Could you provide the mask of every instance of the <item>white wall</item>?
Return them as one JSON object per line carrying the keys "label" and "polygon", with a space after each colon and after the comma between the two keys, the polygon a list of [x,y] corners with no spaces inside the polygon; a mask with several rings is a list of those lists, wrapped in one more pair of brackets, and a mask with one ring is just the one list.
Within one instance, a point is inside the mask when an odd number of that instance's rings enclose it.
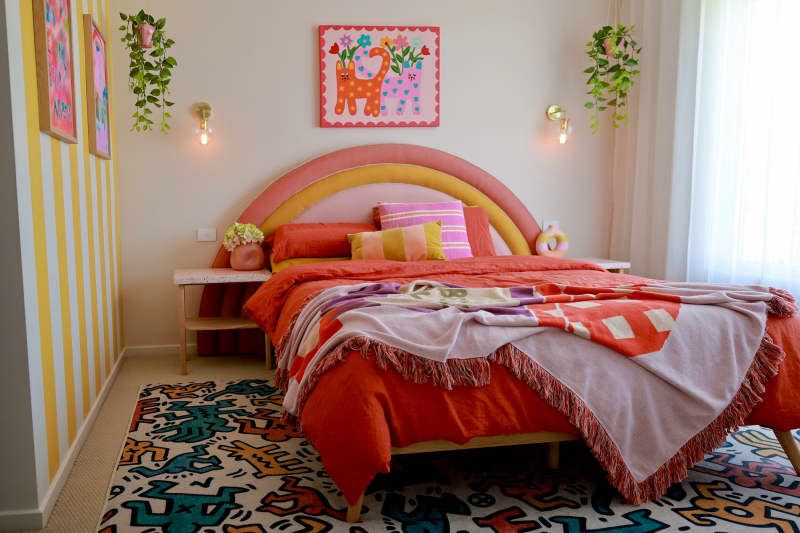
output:
{"label": "white wall", "polygon": [[[613,136],[605,127],[600,135],[591,136],[584,104],[586,59],[583,46],[596,28],[607,22],[609,3],[595,0],[551,1],[414,0],[395,2],[355,0],[311,1],[240,0],[229,3],[194,0],[148,1],[112,0],[112,13],[152,8],[155,17],[167,17],[167,33],[177,42],[172,51],[178,62],[171,95],[174,102],[171,134],[128,132],[134,99],[125,89],[127,60],[116,29],[111,34],[114,82],[117,87],[116,137],[120,183],[124,326],[127,345],[177,344],[176,290],[171,285],[172,268],[209,265],[219,246],[193,242],[196,227],[216,227],[219,235],[265,187],[287,170],[315,156],[349,146],[382,142],[399,142],[426,145],[454,153],[489,171],[514,191],[538,219],[557,219],[570,237],[571,257],[607,255],[610,223],[610,172],[613,156]],[[319,24],[432,25],[441,26],[441,126],[437,128],[323,129],[318,127],[318,64],[316,31]],[[212,144],[202,147],[191,132],[198,124],[191,111],[192,104],[205,99],[214,107]],[[567,146],[557,144],[557,125],[544,119],[544,108],[553,103],[564,105],[574,122],[574,134]]]}
{"label": "white wall", "polygon": [[0,477],[0,525],[4,513],[10,510],[34,508],[37,504],[36,465],[33,443],[34,438],[25,321],[24,298],[16,181],[13,177],[15,173],[9,68],[9,61],[5,6],[0,4],[0,177],[0,224],[4,229],[0,242],[3,252],[0,257],[0,337],[4,340],[0,349],[0,376],[13,376],[15,379],[4,379],[0,388],[0,404],[8,407],[0,411],[0,427],[4,428],[4,434],[0,441],[0,466],[4,474]]}

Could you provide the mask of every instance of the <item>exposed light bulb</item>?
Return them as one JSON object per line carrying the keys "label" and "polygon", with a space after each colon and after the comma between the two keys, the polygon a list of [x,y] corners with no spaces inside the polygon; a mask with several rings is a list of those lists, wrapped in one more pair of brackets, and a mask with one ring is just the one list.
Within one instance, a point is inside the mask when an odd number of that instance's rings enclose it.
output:
{"label": "exposed light bulb", "polygon": [[[200,140],[201,144],[204,145],[208,144],[208,135],[205,131],[201,133]],[[564,142],[566,141],[561,141]]]}
{"label": "exposed light bulb", "polygon": [[571,130],[571,125],[569,119],[563,118],[561,121],[561,125],[559,139],[560,144],[565,144],[567,141],[568,134]]}

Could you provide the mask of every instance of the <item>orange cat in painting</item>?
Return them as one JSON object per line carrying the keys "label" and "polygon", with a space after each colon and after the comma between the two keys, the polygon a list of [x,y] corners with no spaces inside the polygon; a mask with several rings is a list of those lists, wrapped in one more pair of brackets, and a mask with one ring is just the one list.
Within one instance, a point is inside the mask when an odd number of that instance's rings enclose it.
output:
{"label": "orange cat in painting", "polygon": [[356,99],[365,98],[364,114],[377,117],[380,112],[380,92],[382,83],[391,63],[391,58],[388,52],[380,47],[374,47],[369,54],[370,58],[378,55],[382,56],[382,65],[375,77],[368,79],[357,78],[355,74],[355,64],[350,60],[346,69],[339,60],[336,65],[337,83],[337,102],[335,108],[335,114],[343,114],[346,101],[350,116],[356,114]]}

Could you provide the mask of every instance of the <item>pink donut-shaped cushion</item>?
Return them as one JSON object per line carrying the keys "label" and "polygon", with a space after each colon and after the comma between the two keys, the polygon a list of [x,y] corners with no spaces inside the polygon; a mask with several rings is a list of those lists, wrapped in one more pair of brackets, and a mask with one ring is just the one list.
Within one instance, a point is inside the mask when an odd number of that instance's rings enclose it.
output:
{"label": "pink donut-shaped cushion", "polygon": [[[568,249],[568,240],[566,235],[555,226],[549,225],[537,238],[535,244],[535,250],[538,255],[553,257],[564,257]],[[555,237],[557,243],[555,249],[550,249],[548,242]]]}

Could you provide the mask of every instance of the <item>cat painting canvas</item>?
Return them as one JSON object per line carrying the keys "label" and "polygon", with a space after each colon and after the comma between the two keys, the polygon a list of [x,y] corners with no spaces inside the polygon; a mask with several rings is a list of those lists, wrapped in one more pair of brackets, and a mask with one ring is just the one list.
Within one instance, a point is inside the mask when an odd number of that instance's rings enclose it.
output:
{"label": "cat painting canvas", "polygon": [[320,123],[321,127],[439,126],[439,27],[368,26],[319,26],[320,94]]}

